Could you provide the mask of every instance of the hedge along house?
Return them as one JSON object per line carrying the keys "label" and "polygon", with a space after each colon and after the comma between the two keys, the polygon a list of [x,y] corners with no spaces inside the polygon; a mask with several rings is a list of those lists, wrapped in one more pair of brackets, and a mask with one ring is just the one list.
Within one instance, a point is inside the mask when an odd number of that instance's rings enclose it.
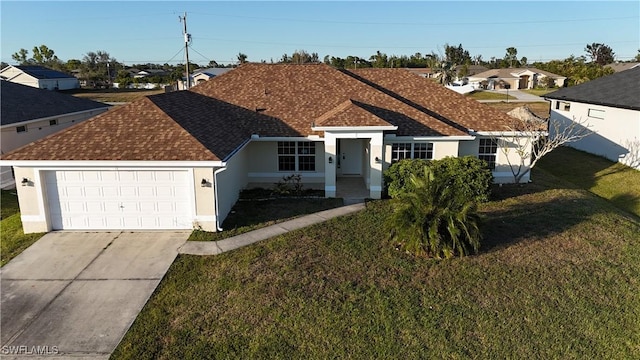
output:
{"label": "hedge along house", "polygon": [[305,187],[324,189],[328,198],[341,193],[343,179],[356,180],[370,198],[381,198],[383,184],[383,172],[392,162],[407,158],[437,159],[452,156],[474,155],[488,161],[497,182],[512,182],[513,178],[506,157],[497,147],[511,145],[493,138],[507,130],[514,119],[503,113],[401,69],[380,69],[338,70],[323,64],[303,65],[244,64],[236,69],[186,91],[149,96],[116,109],[3,156],[3,162],[14,166],[16,177],[23,180],[18,192],[25,232],[46,231],[61,229],[99,230],[108,229],[186,229],[221,230],[220,225],[236,202],[241,189],[272,185],[287,175],[300,174]]}

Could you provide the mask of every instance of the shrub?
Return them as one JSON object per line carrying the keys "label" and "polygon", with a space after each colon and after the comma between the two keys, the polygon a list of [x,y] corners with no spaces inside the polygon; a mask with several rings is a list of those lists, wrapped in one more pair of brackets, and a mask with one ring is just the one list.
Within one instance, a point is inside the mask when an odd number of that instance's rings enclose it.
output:
{"label": "shrub", "polygon": [[301,196],[303,191],[302,176],[299,174],[292,174],[288,176],[283,176],[282,180],[275,184],[274,191],[275,194],[283,196],[289,195],[296,196]]}
{"label": "shrub", "polygon": [[390,168],[385,171],[385,184],[387,188],[387,193],[390,197],[395,198],[401,194],[414,190],[414,183],[408,180],[412,174],[419,177],[424,176],[424,166],[427,166],[433,170],[433,173],[444,181],[446,185],[455,187],[458,192],[469,200],[480,202],[485,202],[489,200],[493,176],[490,170],[486,166],[485,162],[472,156],[466,156],[464,157],[449,157],[438,160],[431,160],[431,161],[416,159],[405,159],[393,164]]}
{"label": "shrub", "polygon": [[450,258],[457,255],[462,256],[477,251],[480,246],[481,235],[478,225],[479,219],[476,202],[463,194],[460,183],[448,181],[447,177],[437,173],[432,166],[423,166],[422,175],[410,174],[408,181],[411,185],[410,190],[399,193],[397,197],[392,200],[393,211],[387,223],[391,231],[391,237],[399,248],[417,256],[426,256],[438,258]]}

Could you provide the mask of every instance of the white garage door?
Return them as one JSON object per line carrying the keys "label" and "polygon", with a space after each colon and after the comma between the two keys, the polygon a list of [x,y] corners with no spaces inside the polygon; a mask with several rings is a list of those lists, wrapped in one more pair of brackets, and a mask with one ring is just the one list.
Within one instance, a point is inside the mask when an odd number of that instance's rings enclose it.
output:
{"label": "white garage door", "polygon": [[45,177],[50,216],[53,229],[81,230],[148,229],[192,229],[191,203],[189,191],[189,177],[187,171],[119,171],[51,171],[46,173]]}

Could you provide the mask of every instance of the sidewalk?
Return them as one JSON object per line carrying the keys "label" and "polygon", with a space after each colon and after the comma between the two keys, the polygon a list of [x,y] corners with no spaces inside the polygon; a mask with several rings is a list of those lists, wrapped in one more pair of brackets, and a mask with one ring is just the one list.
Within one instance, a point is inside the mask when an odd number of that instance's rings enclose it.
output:
{"label": "sidewalk", "polygon": [[336,217],[350,214],[364,209],[365,205],[363,202],[323,211],[308,215],[303,216],[287,221],[218,241],[189,241],[177,250],[180,254],[199,255],[215,255],[236,249],[292,231],[329,220]]}

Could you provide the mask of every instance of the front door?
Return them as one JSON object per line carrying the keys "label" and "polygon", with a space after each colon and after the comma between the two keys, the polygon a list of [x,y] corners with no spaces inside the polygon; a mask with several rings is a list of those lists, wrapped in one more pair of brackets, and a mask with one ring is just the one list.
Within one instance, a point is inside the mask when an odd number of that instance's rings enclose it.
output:
{"label": "front door", "polygon": [[339,151],[340,163],[339,175],[362,175],[362,159],[363,155],[362,140],[358,139],[339,139]]}

